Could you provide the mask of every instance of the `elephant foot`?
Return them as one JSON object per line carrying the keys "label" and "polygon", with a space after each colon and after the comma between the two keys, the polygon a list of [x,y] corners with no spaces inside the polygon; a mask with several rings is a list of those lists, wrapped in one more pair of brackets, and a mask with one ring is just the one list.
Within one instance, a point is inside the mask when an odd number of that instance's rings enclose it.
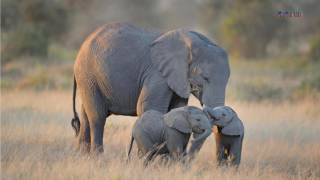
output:
{"label": "elephant foot", "polygon": [[90,143],[82,143],[78,145],[78,150],[80,153],[87,154],[90,152]]}
{"label": "elephant foot", "polygon": [[222,167],[227,167],[228,166],[228,162],[227,159],[220,159],[218,160],[217,161],[217,167],[224,168]]}
{"label": "elephant foot", "polygon": [[91,147],[90,153],[94,155],[98,155],[103,153],[104,151],[103,146],[101,145],[97,145],[99,146],[95,146]]}

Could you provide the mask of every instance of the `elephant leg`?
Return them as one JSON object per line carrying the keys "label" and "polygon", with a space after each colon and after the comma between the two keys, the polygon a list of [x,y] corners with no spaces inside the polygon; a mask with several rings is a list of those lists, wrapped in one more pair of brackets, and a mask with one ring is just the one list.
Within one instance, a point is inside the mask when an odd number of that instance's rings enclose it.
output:
{"label": "elephant leg", "polygon": [[217,161],[219,166],[224,165],[226,162],[227,158],[226,151],[225,153],[226,149],[222,146],[221,145],[218,149],[217,147],[216,155]]}
{"label": "elephant leg", "polygon": [[145,158],[144,162],[144,166],[147,166],[150,161],[154,158],[154,152],[152,152],[157,144],[153,143],[151,139],[147,136],[144,134],[139,134],[136,138],[135,136],[135,140],[138,147],[138,157],[141,158]]}
{"label": "elephant leg", "polygon": [[138,147],[138,154],[139,158],[141,158],[147,154],[151,149],[152,151],[152,149],[154,145],[150,139],[148,139],[150,138],[144,135],[142,135],[137,137],[136,136],[135,140]]}
{"label": "elephant leg", "polygon": [[168,111],[172,110],[172,109],[186,106],[188,103],[188,99],[186,98],[182,98],[177,95],[178,94],[173,93],[170,103]]}
{"label": "elephant leg", "polygon": [[91,136],[91,152],[95,153],[99,153],[103,152],[103,141],[104,127],[106,120],[105,118],[101,117],[94,117],[96,118],[92,118],[91,122],[90,120]]}
{"label": "elephant leg", "polygon": [[161,75],[155,74],[154,76],[147,80],[142,89],[138,99],[137,106],[137,116],[140,116],[145,112],[149,110],[155,110],[163,113],[167,113],[169,107],[173,92],[172,91],[168,86],[166,82],[162,77]]}
{"label": "elephant leg", "polygon": [[238,166],[240,163],[241,159],[242,143],[239,137],[239,140],[236,140],[235,143],[232,144],[230,148],[230,152],[229,156],[230,160],[230,165],[234,166]]}
{"label": "elephant leg", "polygon": [[149,152],[148,152],[144,162],[144,165],[147,166],[149,162],[153,160],[157,155],[159,155],[160,152],[163,151],[164,147],[165,149],[166,143],[167,142],[164,142],[160,144],[158,143],[156,143]]}
{"label": "elephant leg", "polygon": [[82,104],[81,109],[81,122],[79,135],[78,139],[79,147],[78,147],[81,153],[82,152],[88,153],[90,150],[90,128],[88,118],[83,106]]}
{"label": "elephant leg", "polygon": [[220,134],[215,134],[216,144],[216,157],[218,165],[219,166],[224,165],[226,162],[227,158],[226,151],[225,153],[226,149],[224,145],[223,145],[221,141],[222,141],[221,138],[222,138]]}
{"label": "elephant leg", "polygon": [[167,148],[169,152],[171,157],[175,160],[181,160],[184,156],[186,154],[186,150],[187,146],[190,136],[190,134],[181,133],[178,131],[174,129],[168,128],[167,131],[167,139],[166,137],[167,144]]}
{"label": "elephant leg", "polygon": [[91,142],[90,149],[91,153],[99,153],[103,152],[103,139],[104,127],[106,120],[108,116],[108,110],[106,102],[104,102],[104,99],[99,90],[99,89],[95,88],[94,90],[90,89],[90,93],[86,92],[82,97],[85,110],[85,111],[87,115],[90,127],[90,134]]}

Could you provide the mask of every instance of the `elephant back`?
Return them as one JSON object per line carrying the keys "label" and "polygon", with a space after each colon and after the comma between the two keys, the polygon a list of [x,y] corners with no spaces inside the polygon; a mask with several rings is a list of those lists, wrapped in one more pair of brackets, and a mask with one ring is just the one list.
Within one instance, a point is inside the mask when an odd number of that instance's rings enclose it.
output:
{"label": "elephant back", "polygon": [[130,59],[136,59],[132,56],[141,54],[145,48],[160,34],[158,33],[144,30],[133,25],[126,23],[110,23],[112,24],[107,24],[99,28],[91,34],[89,36],[86,40],[84,44],[88,44],[89,48],[92,52],[91,53],[98,57],[96,59],[109,59],[113,56],[120,60],[121,59],[127,59],[130,53]]}

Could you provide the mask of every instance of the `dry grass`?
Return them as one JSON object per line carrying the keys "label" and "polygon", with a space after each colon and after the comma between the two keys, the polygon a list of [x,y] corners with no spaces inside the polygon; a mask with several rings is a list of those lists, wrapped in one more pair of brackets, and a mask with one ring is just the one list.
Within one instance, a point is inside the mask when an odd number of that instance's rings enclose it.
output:
{"label": "dry grass", "polygon": [[[176,165],[166,166],[155,163],[144,169],[140,160],[134,158],[130,163],[126,163],[126,153],[130,135],[130,130],[135,118],[119,116],[112,116],[107,122],[105,130],[105,153],[98,159],[90,158],[77,153],[75,149],[75,139],[70,124],[72,115],[71,106],[71,92],[54,91],[44,92],[30,92],[26,91],[10,92],[2,92],[1,103],[1,179],[8,179],[215,179],[320,179],[320,143],[319,139],[320,125],[320,118],[319,105],[316,101],[308,100],[293,103],[285,102],[277,104],[267,103],[247,103],[234,101],[227,103],[236,109],[244,122],[246,130],[241,167],[238,172],[228,169],[220,169],[215,167],[214,142],[213,137],[210,137],[194,162],[188,167],[177,164]],[[193,100],[191,104],[198,104]]]}

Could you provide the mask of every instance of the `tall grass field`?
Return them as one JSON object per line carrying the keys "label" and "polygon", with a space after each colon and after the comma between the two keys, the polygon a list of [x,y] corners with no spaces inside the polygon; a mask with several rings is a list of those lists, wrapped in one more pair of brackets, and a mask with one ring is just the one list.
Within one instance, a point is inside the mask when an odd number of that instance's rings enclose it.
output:
{"label": "tall grass field", "polygon": [[[309,63],[301,60],[289,59],[280,59],[248,61],[230,59],[231,74],[227,89],[226,104],[234,108],[245,125],[245,133],[241,164],[238,170],[217,167],[215,157],[215,143],[213,135],[208,138],[198,155],[191,164],[185,165],[172,163],[168,165],[156,161],[146,168],[136,155],[136,146],[134,145],[133,159],[128,163],[126,155],[130,139],[131,129],[136,117],[120,116],[110,116],[107,120],[104,137],[104,152],[100,157],[96,158],[81,154],[76,149],[76,139],[70,124],[72,116],[72,61],[62,62],[42,63],[35,59],[28,59],[28,61],[13,61],[2,66],[1,90],[1,179],[103,179],[128,180],[155,179],[269,179],[320,179],[320,104],[319,63]],[[198,101],[194,98],[190,98],[189,105],[200,106]],[[81,104],[81,98],[77,98],[77,106]]]}
{"label": "tall grass field", "polygon": [[[319,139],[320,125],[319,107],[312,100],[308,100],[295,103],[264,103],[232,101],[226,103],[236,109],[245,126],[245,134],[241,166],[238,171],[216,167],[215,152],[215,142],[212,134],[207,140],[194,162],[188,166],[179,164],[165,165],[155,162],[145,169],[141,161],[137,158],[135,152],[133,158],[130,162],[126,162],[126,155],[130,138],[130,133],[135,117],[112,116],[108,120],[105,128],[104,143],[105,152],[98,158],[94,158],[80,154],[76,150],[76,139],[69,123],[72,117],[71,91],[6,91],[2,93],[1,108],[1,179],[143,179],[320,179],[320,143]],[[189,103],[198,106],[198,101],[192,98]]]}

